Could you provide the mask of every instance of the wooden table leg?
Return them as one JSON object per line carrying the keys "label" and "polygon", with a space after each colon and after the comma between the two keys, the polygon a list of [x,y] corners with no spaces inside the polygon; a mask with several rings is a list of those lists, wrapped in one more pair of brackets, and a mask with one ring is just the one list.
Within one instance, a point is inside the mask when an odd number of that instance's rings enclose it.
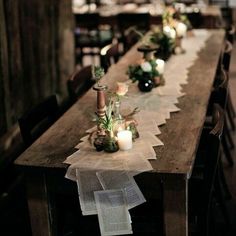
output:
{"label": "wooden table leg", "polygon": [[188,180],[183,176],[172,176],[170,177],[165,179],[163,184],[164,190],[164,219],[165,235],[168,236],[187,236],[188,234]]}
{"label": "wooden table leg", "polygon": [[55,234],[53,229],[52,218],[51,210],[52,210],[49,199],[48,190],[46,181],[46,177],[44,173],[38,173],[34,175],[32,174],[27,174],[26,178],[27,195],[29,211],[31,223],[32,235],[35,236],[54,236]]}

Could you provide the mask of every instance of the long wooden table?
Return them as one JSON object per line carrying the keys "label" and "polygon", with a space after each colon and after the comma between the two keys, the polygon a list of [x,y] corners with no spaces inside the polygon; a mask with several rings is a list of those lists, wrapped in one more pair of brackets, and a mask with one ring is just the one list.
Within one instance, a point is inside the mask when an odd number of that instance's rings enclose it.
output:
{"label": "long wooden table", "polygon": [[[186,96],[180,98],[178,106],[182,111],[172,114],[171,118],[161,129],[160,139],[164,142],[164,146],[154,148],[159,159],[150,161],[153,167],[153,173],[157,175],[163,183],[164,211],[164,220],[165,234],[168,236],[172,235],[177,236],[188,235],[188,181],[190,177],[200,136],[203,126],[208,102],[215,75],[218,62],[224,39],[224,32],[221,30],[214,30],[210,38],[207,40],[206,45],[199,53],[198,58],[189,70],[189,83],[183,87],[183,91],[186,92]],[[58,191],[65,192],[67,188],[71,183],[63,177],[66,173],[67,165],[63,163],[67,156],[75,151],[74,148],[85,133],[85,130],[94,125],[90,118],[96,108],[96,93],[92,89],[75,104],[46,132],[16,160],[15,164],[22,168],[25,172],[27,180],[28,199],[33,235],[57,235],[57,229],[54,214],[55,207],[53,200],[53,194]],[[104,81],[110,88],[114,87],[115,81],[119,81],[127,79],[125,72],[129,63],[134,63],[140,55],[135,46],[116,64],[112,66],[104,77]]]}

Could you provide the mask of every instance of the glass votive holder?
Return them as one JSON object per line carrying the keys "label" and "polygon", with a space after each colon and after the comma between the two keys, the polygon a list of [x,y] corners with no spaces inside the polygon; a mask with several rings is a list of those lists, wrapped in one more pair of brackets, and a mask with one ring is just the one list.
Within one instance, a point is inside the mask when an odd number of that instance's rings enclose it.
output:
{"label": "glass votive holder", "polygon": [[121,119],[123,118],[119,119],[116,119],[114,122],[114,128],[113,126],[114,135],[116,136],[119,131],[125,130],[126,126],[125,121],[125,119]]}
{"label": "glass votive holder", "polygon": [[117,133],[117,137],[119,149],[124,151],[127,150],[131,149],[132,147],[132,132],[128,130],[122,130]]}

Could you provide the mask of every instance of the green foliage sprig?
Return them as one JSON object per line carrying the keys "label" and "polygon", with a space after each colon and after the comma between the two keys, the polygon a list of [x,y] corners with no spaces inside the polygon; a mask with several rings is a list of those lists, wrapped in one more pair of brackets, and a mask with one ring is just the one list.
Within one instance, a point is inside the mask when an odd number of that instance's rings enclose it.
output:
{"label": "green foliage sprig", "polygon": [[105,73],[104,68],[103,68],[99,66],[94,66],[93,64],[92,69],[92,75],[94,79],[95,79],[98,84],[100,80],[104,75]]}
{"label": "green foliage sprig", "polygon": [[158,46],[158,48],[156,52],[157,55],[163,59],[166,60],[169,54],[170,55],[172,53],[175,45],[175,40],[169,37],[168,35],[164,34],[162,30],[157,27],[156,27],[152,32],[150,35],[150,41],[154,44]]}
{"label": "green foliage sprig", "polygon": [[110,99],[109,103],[106,109],[105,116],[103,117],[98,117],[97,123],[98,121],[98,123],[101,127],[102,128],[106,131],[111,132],[113,131],[113,126],[114,124],[112,114],[114,103],[112,99]]}
{"label": "green foliage sprig", "polygon": [[[128,68],[128,69],[127,73],[129,77],[132,81],[133,82],[142,80],[148,77],[151,78],[153,78],[159,75],[159,73],[156,68],[157,66],[156,60],[152,59],[151,60],[144,62],[141,64],[130,65]],[[150,69],[151,70],[144,70],[145,66],[145,62]]]}

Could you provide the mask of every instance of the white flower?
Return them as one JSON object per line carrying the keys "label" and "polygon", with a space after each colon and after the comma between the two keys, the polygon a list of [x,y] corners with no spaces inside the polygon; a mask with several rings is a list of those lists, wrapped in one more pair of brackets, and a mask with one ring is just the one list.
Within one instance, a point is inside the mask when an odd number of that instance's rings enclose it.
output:
{"label": "white flower", "polygon": [[128,91],[128,85],[126,83],[118,82],[117,83],[117,87],[116,94],[120,96],[124,96]]}
{"label": "white flower", "polygon": [[161,59],[157,59],[156,62],[157,63],[156,70],[161,74],[163,74],[164,73],[165,61]]}
{"label": "white flower", "polygon": [[151,72],[152,71],[152,67],[150,63],[148,62],[144,62],[140,65],[141,67],[141,69],[145,72]]}
{"label": "white flower", "polygon": [[175,39],[176,35],[176,34],[175,30],[171,27],[167,25],[163,27],[163,30],[164,34],[172,39]]}
{"label": "white flower", "polygon": [[179,38],[180,37],[184,37],[185,36],[187,31],[187,27],[186,24],[185,24],[181,22],[179,22],[176,27],[176,32]]}

